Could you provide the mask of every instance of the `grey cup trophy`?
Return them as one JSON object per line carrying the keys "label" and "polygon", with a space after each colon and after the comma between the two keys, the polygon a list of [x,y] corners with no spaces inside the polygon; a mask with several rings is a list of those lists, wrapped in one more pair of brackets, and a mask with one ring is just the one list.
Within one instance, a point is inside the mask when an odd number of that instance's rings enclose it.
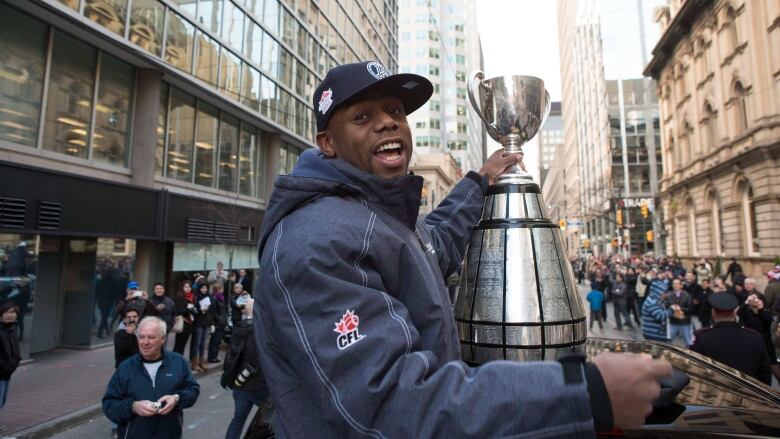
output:
{"label": "grey cup trophy", "polygon": [[[464,361],[475,366],[493,360],[533,361],[538,360],[551,360],[584,346],[587,334],[586,316],[580,300],[571,266],[564,252],[559,226],[550,221],[539,187],[527,172],[514,168],[500,176],[487,193],[480,222],[473,231],[467,250],[454,309]],[[502,144],[507,152],[522,152],[522,145],[535,136],[549,114],[551,102],[541,79],[528,76],[503,76],[485,80],[483,72],[475,72],[471,77],[468,86],[470,101],[485,124],[489,135]]]}

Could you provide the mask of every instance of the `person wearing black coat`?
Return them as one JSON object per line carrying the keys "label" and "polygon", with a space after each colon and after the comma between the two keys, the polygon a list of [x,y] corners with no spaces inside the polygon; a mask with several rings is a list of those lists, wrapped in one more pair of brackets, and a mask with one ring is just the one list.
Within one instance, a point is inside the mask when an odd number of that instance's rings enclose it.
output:
{"label": "person wearing black coat", "polygon": [[21,360],[17,324],[18,308],[11,300],[0,304],[0,410],[5,405],[7,398],[10,378],[17,368]]}
{"label": "person wearing black coat", "polygon": [[138,311],[133,308],[126,308],[122,317],[124,325],[122,329],[117,330],[114,337],[115,357],[115,368],[119,366],[123,361],[139,352],[138,342],[135,331],[140,318]]}
{"label": "person wearing black coat", "polygon": [[234,326],[230,344],[230,349],[226,355],[224,363],[224,369],[221,379],[222,388],[232,388],[234,403],[234,416],[229,425],[226,435],[226,439],[238,439],[240,435],[247,417],[255,405],[268,412],[270,403],[270,393],[261,370],[255,341],[252,315],[253,301],[250,297],[241,310],[241,321]]}
{"label": "person wearing black coat", "polygon": [[751,329],[761,335],[764,341],[765,347],[769,356],[770,364],[776,364],[777,362],[774,346],[772,340],[770,329],[773,318],[771,312],[765,307],[763,295],[759,293],[748,296],[744,304],[740,305],[738,312],[741,321],[745,328]]}
{"label": "person wearing black coat", "polygon": [[200,369],[205,371],[204,357],[206,352],[206,341],[210,328],[214,323],[213,315],[214,313],[214,300],[210,293],[208,283],[200,283],[195,290],[195,298],[194,307],[188,308],[193,315],[192,330],[192,338],[190,347],[191,359],[193,369]]}
{"label": "person wearing black coat", "polygon": [[210,328],[210,337],[208,347],[208,363],[219,363],[218,354],[223,339],[225,328],[227,324],[227,306],[225,303],[225,297],[222,284],[213,284],[213,290],[211,295],[212,301],[212,305],[209,310],[212,318],[212,324]]}
{"label": "person wearing black coat", "polygon": [[174,300],[167,296],[166,297],[165,286],[160,282],[156,282],[153,287],[153,293],[149,298],[149,304],[152,310],[146,314],[158,317],[166,323],[166,329],[167,333],[171,332],[173,328],[176,313]]}
{"label": "person wearing black coat", "polygon": [[641,325],[638,300],[637,287],[638,277],[634,268],[629,266],[625,279],[627,302],[627,307],[629,315],[633,315],[634,320],[639,327]]}

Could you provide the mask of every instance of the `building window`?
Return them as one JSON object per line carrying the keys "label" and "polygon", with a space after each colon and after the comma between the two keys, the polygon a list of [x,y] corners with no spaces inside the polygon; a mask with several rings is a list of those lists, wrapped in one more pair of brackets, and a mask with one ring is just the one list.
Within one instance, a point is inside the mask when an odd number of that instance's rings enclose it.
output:
{"label": "building window", "polygon": [[195,76],[208,83],[216,87],[218,78],[218,63],[221,46],[213,39],[202,32],[198,32],[198,36],[196,40],[196,47]]}
{"label": "building window", "polygon": [[192,182],[192,166],[194,143],[195,115],[196,114],[194,98],[174,88],[171,93],[168,127],[168,144],[166,162],[166,175],[177,180]]}
{"label": "building window", "polygon": [[215,34],[219,35],[220,31],[221,20],[223,5],[223,0],[201,0],[198,2],[197,15],[197,19],[198,23]]}
{"label": "building window", "polygon": [[260,107],[261,95],[261,75],[259,71],[246,63],[243,63],[243,72],[241,92],[241,102],[257,111]]}
{"label": "building window", "polygon": [[133,0],[130,18],[130,28],[129,37],[130,41],[148,52],[158,56],[161,55],[165,8],[158,0]]}
{"label": "building window", "polygon": [[101,25],[107,29],[119,35],[124,35],[127,0],[86,0],[84,8],[84,15],[89,19]]}
{"label": "building window", "polygon": [[699,254],[697,242],[697,229],[695,213],[695,206],[692,199],[689,198],[687,201],[686,206],[688,213],[688,228],[689,254],[693,256],[698,256]]}
{"label": "building window", "polygon": [[714,149],[717,146],[719,138],[718,136],[717,117],[710,103],[705,101],[704,110],[704,120],[706,136],[704,140],[703,150],[706,151]]}
{"label": "building window", "polygon": [[45,149],[77,157],[88,158],[89,134],[91,130],[90,123],[94,93],[97,50],[57,30],[55,37],[50,75],[43,143]]}
{"label": "building window", "polygon": [[416,123],[415,127],[421,129],[427,128],[426,127],[426,122],[424,121],[420,122],[416,122]]}
{"label": "building window", "polygon": [[227,115],[223,113],[219,133],[220,143],[219,141],[218,166],[218,188],[226,191],[233,192],[237,192],[237,176],[236,174],[239,150],[239,122],[237,118]]}
{"label": "building window", "polygon": [[261,185],[262,155],[259,149],[260,145],[258,133],[257,129],[253,127],[244,125],[241,131],[240,147],[238,164],[239,186],[239,192],[243,195],[261,197],[263,196]]}
{"label": "building window", "polygon": [[713,190],[709,195],[708,200],[709,207],[711,214],[711,226],[712,234],[711,232],[713,250],[716,256],[720,256],[723,252],[723,226],[722,217],[720,212],[721,208],[719,197]]}
{"label": "building window", "polygon": [[3,4],[0,4],[0,46],[3,52],[0,56],[0,139],[15,143],[33,147],[37,144],[43,89],[43,82],[48,36],[47,26]]}
{"label": "building window", "polygon": [[178,68],[186,72],[191,72],[191,67],[193,48],[193,41],[195,29],[194,25],[179,15],[169,10],[165,50],[165,61],[173,66]]}
{"label": "building window", "polygon": [[241,9],[237,7],[230,1],[226,0],[224,4],[225,8],[223,15],[221,34],[223,40],[227,41],[235,50],[240,51],[242,47],[244,32],[244,23],[245,15]]}
{"label": "building window", "polygon": [[739,38],[737,24],[737,17],[736,13],[732,7],[728,7],[726,10],[726,22],[727,42],[729,45],[730,52],[735,50],[739,45]]}
{"label": "building window", "polygon": [[737,81],[734,85],[733,89],[734,93],[733,104],[737,133],[740,133],[748,129],[747,98],[747,92],[740,81]]}
{"label": "building window", "polygon": [[196,130],[194,174],[194,183],[200,185],[214,187],[216,168],[216,162],[215,158],[217,149],[217,145],[219,121],[219,113],[217,108],[199,101]]}
{"label": "building window", "polygon": [[157,144],[155,152],[155,173],[158,177],[163,175],[167,125],[168,121],[169,87],[167,83],[163,82],[161,85],[160,98],[160,110],[158,114],[157,140]]}
{"label": "building window", "polygon": [[241,68],[241,61],[238,56],[226,50],[223,49],[220,57],[221,61],[220,88],[224,93],[233,99],[238,101],[240,93],[241,87],[240,81],[241,77],[240,66]]}
{"label": "building window", "polygon": [[100,75],[98,84],[98,96],[95,114],[95,131],[91,142],[94,160],[114,165],[127,166],[128,158],[128,140],[126,134],[129,128],[130,113],[134,82],[134,67],[101,52]]}

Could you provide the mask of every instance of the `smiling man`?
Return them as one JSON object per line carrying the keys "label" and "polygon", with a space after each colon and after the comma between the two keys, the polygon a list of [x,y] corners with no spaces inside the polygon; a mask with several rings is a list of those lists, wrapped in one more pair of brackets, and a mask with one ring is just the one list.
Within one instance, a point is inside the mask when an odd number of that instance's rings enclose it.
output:
{"label": "smiling man", "polygon": [[[291,175],[278,177],[264,217],[260,243],[260,279],[254,314],[259,358],[277,410],[273,424],[278,437],[307,438],[378,437],[486,437],[530,435],[592,437],[595,425],[603,427],[638,425],[649,411],[652,398],[659,393],[657,377],[671,371],[645,358],[618,360],[609,356],[599,356],[598,368],[592,364],[528,363],[494,362],[473,369],[461,362],[460,347],[445,279],[458,270],[470,235],[479,218],[488,186],[509,167],[517,164],[520,157],[496,152],[478,172],[470,172],[426,218],[418,218],[423,178],[407,173],[414,146],[406,116],[424,104],[432,95],[433,85],[420,75],[390,74],[377,61],[342,65],[330,70],[313,96],[319,149],[304,151]],[[624,386],[613,392],[614,381]]]}

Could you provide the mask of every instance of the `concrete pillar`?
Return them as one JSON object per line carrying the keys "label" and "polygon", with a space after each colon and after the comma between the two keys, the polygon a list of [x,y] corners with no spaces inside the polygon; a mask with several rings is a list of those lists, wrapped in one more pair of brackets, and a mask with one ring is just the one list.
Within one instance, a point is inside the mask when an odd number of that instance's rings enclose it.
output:
{"label": "concrete pillar", "polygon": [[165,248],[166,244],[153,241],[143,240],[139,240],[136,244],[136,255],[134,271],[134,278],[139,284],[141,288],[151,293],[153,283],[158,281],[165,283],[166,278],[165,271]]}
{"label": "concrete pillar", "polygon": [[268,201],[273,190],[274,183],[279,171],[279,153],[281,145],[280,135],[277,133],[264,133],[265,153],[265,174],[264,172],[265,182],[264,188],[265,192],[264,200]]}
{"label": "concrete pillar", "polygon": [[153,187],[155,172],[155,155],[157,143],[157,137],[158,117],[160,109],[160,90],[162,73],[156,70],[148,69],[137,69],[137,81],[136,94],[133,118],[133,135],[131,155],[131,169],[132,173],[131,182],[136,185],[147,187]]}

